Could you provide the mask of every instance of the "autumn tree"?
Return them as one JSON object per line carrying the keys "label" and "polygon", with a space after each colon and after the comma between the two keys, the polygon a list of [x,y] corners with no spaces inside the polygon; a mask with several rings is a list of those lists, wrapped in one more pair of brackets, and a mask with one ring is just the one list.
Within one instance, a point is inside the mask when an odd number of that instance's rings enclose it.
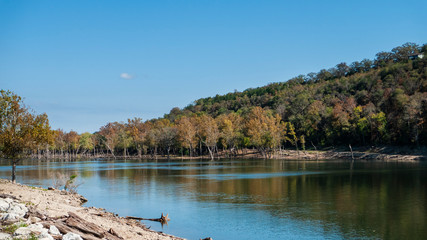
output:
{"label": "autumn tree", "polygon": [[103,138],[103,142],[104,144],[113,156],[115,158],[116,158],[115,153],[115,149],[119,141],[119,133],[120,127],[118,122],[112,122],[114,123],[109,123],[104,126],[101,127],[99,133]]}
{"label": "autumn tree", "polygon": [[242,124],[243,120],[241,116],[235,113],[231,113],[229,114],[225,114],[218,116],[217,121],[220,133],[221,141],[221,142],[225,149],[229,149],[232,153],[236,151],[239,141],[242,136]]}
{"label": "autumn tree", "polygon": [[211,160],[214,160],[214,153],[216,149],[220,134],[217,123],[213,117],[206,115],[202,115],[197,118],[197,126],[198,130],[197,134],[201,142],[205,145],[208,150]]}
{"label": "autumn tree", "polygon": [[159,129],[159,137],[158,135],[159,141],[159,145],[166,151],[168,160],[170,157],[170,152],[172,149],[172,148],[176,143],[178,129],[174,126],[172,125],[168,125],[170,126],[165,126]]}
{"label": "autumn tree", "polygon": [[79,143],[79,139],[80,137],[78,133],[74,131],[69,131],[71,132],[66,133],[64,137],[65,143],[67,147],[69,155],[72,156],[76,157],[79,151],[80,147]]}
{"label": "autumn tree", "polygon": [[136,118],[132,119],[128,119],[128,121],[126,125],[127,131],[132,140],[134,145],[137,150],[138,157],[141,158],[142,156],[143,147],[146,140],[146,137],[149,131],[148,125],[143,122],[141,118]]}
{"label": "autumn tree", "polygon": [[16,166],[19,161],[26,151],[33,149],[37,146],[47,144],[52,142],[52,133],[50,128],[48,119],[46,114],[37,115],[32,113],[23,103],[21,97],[10,91],[0,90],[0,149],[3,156],[7,159],[11,159],[12,163],[12,182],[15,182],[16,176]]}
{"label": "autumn tree", "polygon": [[123,157],[126,158],[128,153],[128,149],[131,145],[133,141],[128,130],[129,130],[126,126],[125,124],[119,123],[118,126],[118,138],[117,147],[123,149]]}
{"label": "autumn tree", "polygon": [[49,122],[47,114],[43,113],[45,114],[36,115],[32,114],[32,117],[33,115],[31,126],[32,124],[32,134],[33,142],[32,140],[33,148],[38,150],[39,151],[41,149],[45,149],[46,151],[45,153],[47,158],[49,154],[49,145],[53,144],[54,138],[54,132],[50,129]]}
{"label": "autumn tree", "polygon": [[254,107],[251,111],[246,120],[246,128],[247,134],[250,138],[251,143],[260,151],[264,158],[271,158],[271,151],[275,148],[279,146],[281,141],[282,135],[282,130],[283,126],[281,123],[281,118],[277,114],[275,115],[268,111],[266,111],[260,107]]}
{"label": "autumn tree", "polygon": [[146,143],[148,147],[152,157],[157,157],[157,153],[159,144],[159,132],[158,125],[153,121],[147,121],[145,123],[149,130],[147,133],[145,143]]}
{"label": "autumn tree", "polygon": [[178,138],[182,146],[189,149],[189,153],[191,159],[193,152],[194,148],[197,143],[196,136],[196,132],[197,134],[195,123],[195,119],[192,117],[182,116],[184,117],[179,118],[176,123]]}
{"label": "autumn tree", "polygon": [[65,146],[66,148],[65,139],[65,134],[63,130],[61,129],[56,129],[58,130],[54,130],[54,147],[55,149],[60,151],[60,155],[62,156],[64,151]]}
{"label": "autumn tree", "polygon": [[93,148],[95,158],[96,157],[98,153],[103,152],[103,151],[105,148],[105,147],[104,143],[105,139],[99,132],[96,132],[92,134],[91,137],[93,144]]}

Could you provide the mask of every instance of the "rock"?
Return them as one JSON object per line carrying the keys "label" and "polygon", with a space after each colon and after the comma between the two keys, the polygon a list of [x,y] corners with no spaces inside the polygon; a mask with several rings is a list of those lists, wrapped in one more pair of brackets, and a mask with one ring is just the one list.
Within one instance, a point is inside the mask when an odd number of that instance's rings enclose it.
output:
{"label": "rock", "polygon": [[24,204],[11,203],[9,208],[7,210],[8,213],[12,213],[17,215],[23,218],[28,211]]}
{"label": "rock", "polygon": [[53,225],[50,225],[49,232],[50,234],[57,235],[61,235],[61,234],[57,227]]}
{"label": "rock", "polygon": [[37,217],[30,217],[29,220],[30,223],[33,224],[34,224],[41,221],[41,219]]}
{"label": "rock", "polygon": [[54,239],[49,233],[48,235],[47,229],[44,230],[47,230],[38,235],[38,240],[54,240]]}
{"label": "rock", "polygon": [[47,234],[48,230],[44,228],[43,229],[43,225],[39,223],[35,223],[37,224],[32,224],[28,226],[28,230],[29,229],[34,233],[41,234],[39,233],[46,232]]}
{"label": "rock", "polygon": [[4,201],[5,201],[10,204],[11,203],[15,201],[11,198],[5,198]]}
{"label": "rock", "polygon": [[5,201],[5,199],[0,199],[0,211],[5,212],[10,206],[9,207],[9,202]]}
{"label": "rock", "polygon": [[22,227],[17,229],[14,234],[13,233],[14,238],[25,239],[29,238],[33,236],[37,237],[37,239],[42,240],[40,239],[47,240],[54,240],[54,238],[49,234],[47,229],[43,228],[43,225],[39,223],[35,223],[37,224],[32,224],[27,227]]}
{"label": "rock", "polygon": [[6,213],[5,215],[4,213],[0,220],[5,221],[9,221],[21,219],[22,218],[18,215],[14,213]]}
{"label": "rock", "polygon": [[63,234],[62,240],[83,240],[80,235],[73,233],[70,232],[68,233],[64,235]]}
{"label": "rock", "polygon": [[14,235],[13,233],[14,238],[22,238],[26,239],[27,238],[31,235],[32,231],[27,227],[21,227],[17,229],[14,233]]}
{"label": "rock", "polygon": [[12,236],[9,234],[0,232],[0,240],[8,240],[12,239]]}

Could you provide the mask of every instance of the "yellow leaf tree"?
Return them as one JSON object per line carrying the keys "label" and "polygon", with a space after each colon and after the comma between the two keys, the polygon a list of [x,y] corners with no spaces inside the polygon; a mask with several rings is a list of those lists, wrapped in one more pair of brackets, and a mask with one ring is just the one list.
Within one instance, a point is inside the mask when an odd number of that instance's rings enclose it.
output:
{"label": "yellow leaf tree", "polygon": [[252,144],[257,148],[264,158],[270,158],[272,155],[272,150],[280,146],[281,138],[282,140],[283,125],[280,123],[281,119],[279,115],[274,115],[260,107],[256,107],[251,110],[248,116],[246,122],[246,130]]}
{"label": "yellow leaf tree", "polygon": [[206,115],[202,115],[197,118],[197,134],[201,142],[205,145],[209,152],[212,161],[213,159],[214,161],[214,153],[216,149],[218,140],[219,140],[220,134],[219,130],[218,125],[215,119],[210,116]]}
{"label": "yellow leaf tree", "polygon": [[221,142],[224,148],[230,150],[230,153],[236,155],[236,151],[238,144],[239,138],[241,137],[242,133],[241,134],[242,128],[242,123],[243,121],[241,116],[235,113],[231,113],[229,114],[224,114],[217,117],[218,126],[220,131]]}
{"label": "yellow leaf tree", "polygon": [[176,126],[178,130],[178,139],[182,146],[189,149],[190,159],[192,156],[194,147],[197,143],[196,137],[196,133],[195,118],[191,117],[184,116],[177,120],[176,125]]}
{"label": "yellow leaf tree", "polygon": [[138,153],[138,157],[141,158],[142,156],[142,152],[144,144],[145,140],[146,142],[146,137],[149,131],[148,126],[147,128],[148,125],[143,122],[141,118],[136,118],[132,119],[128,119],[128,122],[126,126],[127,128],[128,133],[132,139]]}

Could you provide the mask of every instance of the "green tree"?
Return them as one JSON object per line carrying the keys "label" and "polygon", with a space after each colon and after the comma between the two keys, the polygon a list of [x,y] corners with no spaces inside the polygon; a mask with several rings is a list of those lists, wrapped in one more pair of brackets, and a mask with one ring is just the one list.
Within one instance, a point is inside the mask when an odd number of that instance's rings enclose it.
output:
{"label": "green tree", "polygon": [[94,144],[92,136],[92,134],[88,132],[85,132],[80,135],[79,141],[79,145],[82,150],[83,150],[82,154],[86,154],[88,152],[92,151],[94,148]]}
{"label": "green tree", "polygon": [[[293,145],[295,146],[297,151],[299,150],[298,147],[298,140],[299,140],[295,131],[295,129],[294,125],[290,122],[286,122],[285,125],[285,130],[287,131],[284,131],[284,140],[289,142]],[[305,140],[304,138],[304,142],[305,144]]]}
{"label": "green tree", "polygon": [[376,114],[373,114],[371,117],[373,121],[372,122],[372,138],[373,142],[383,142],[387,141],[387,127],[386,129],[387,121],[386,116],[384,112],[380,112]]}

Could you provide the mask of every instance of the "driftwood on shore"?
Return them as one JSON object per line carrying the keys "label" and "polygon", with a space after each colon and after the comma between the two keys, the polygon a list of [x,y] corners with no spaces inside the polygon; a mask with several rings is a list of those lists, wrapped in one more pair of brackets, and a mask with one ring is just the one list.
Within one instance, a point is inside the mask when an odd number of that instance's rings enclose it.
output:
{"label": "driftwood on shore", "polygon": [[[36,217],[41,219],[44,227],[54,226],[63,234],[70,232],[80,235],[83,239],[92,240],[102,239],[117,240],[123,240],[123,238],[117,234],[117,233],[114,229],[110,228],[109,231],[106,231],[99,226],[91,222],[89,222],[80,217],[76,214],[72,212],[68,212],[68,216],[64,216],[55,218],[49,217],[39,212],[34,209],[30,209],[28,213],[28,217]],[[128,216],[124,219],[156,221],[165,224],[169,221],[168,214],[165,215],[162,213],[160,218],[144,218]],[[52,236],[56,239],[61,239],[61,236]]]}
{"label": "driftwood on shore", "polygon": [[[99,226],[93,223],[87,221],[80,217],[76,214],[72,212],[68,212],[68,216],[57,218],[52,218],[45,215],[31,208],[28,213],[28,217],[37,217],[42,220],[41,224],[45,227],[55,226],[63,235],[70,232],[80,235],[83,239],[92,240],[104,239],[117,240],[124,240],[117,233],[113,228],[108,231],[106,231]],[[61,236],[52,236],[56,239],[61,239]]]}
{"label": "driftwood on shore", "polygon": [[126,219],[143,220],[151,221],[155,221],[159,222],[163,224],[167,224],[167,223],[170,219],[168,218],[168,214],[166,214],[166,216],[162,213],[160,218],[144,218],[128,216],[127,215]]}

